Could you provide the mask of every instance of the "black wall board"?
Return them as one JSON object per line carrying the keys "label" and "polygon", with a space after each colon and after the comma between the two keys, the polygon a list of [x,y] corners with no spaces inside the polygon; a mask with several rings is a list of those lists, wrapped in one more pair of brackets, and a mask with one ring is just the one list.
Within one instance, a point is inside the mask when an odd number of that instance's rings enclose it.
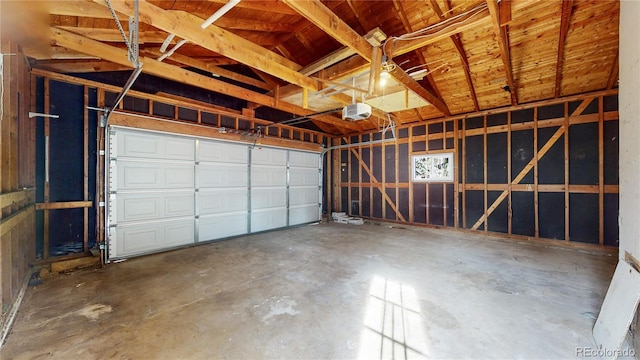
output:
{"label": "black wall board", "polygon": [[472,117],[474,118],[469,118],[465,120],[465,129],[467,130],[483,128],[484,126],[484,118],[482,117]]}
{"label": "black wall board", "polygon": [[538,120],[540,121],[549,119],[560,118],[564,118],[564,103],[559,103],[561,104],[556,104],[544,106],[538,108]]}
{"label": "black wall board", "polygon": [[531,108],[529,109],[525,109],[511,112],[511,123],[517,123],[532,122],[534,119],[534,110],[535,109]]}
{"label": "black wall board", "polygon": [[350,210],[349,214],[352,215],[357,216],[361,215],[360,212],[359,191],[360,190],[356,187],[352,187],[351,190],[351,197]]}
{"label": "black wall board", "polygon": [[399,144],[398,147],[399,154],[398,155],[398,182],[409,182],[409,159],[408,144]]}
{"label": "black wall board", "polygon": [[493,184],[503,184],[508,183],[508,171],[507,167],[508,163],[507,144],[507,133],[495,133],[493,134],[487,134],[487,182]]}
{"label": "black wall board", "polygon": [[429,196],[429,223],[433,225],[444,225],[444,204],[443,184],[428,184]]}
{"label": "black wall board", "polygon": [[414,221],[417,223],[426,223],[426,206],[427,208],[426,199],[426,184],[422,183],[413,183],[413,189]]}
{"label": "black wall board", "polygon": [[[491,231],[503,233],[508,233],[508,201],[503,200],[489,216],[488,219],[488,230]],[[491,206],[495,200],[499,197],[502,192],[500,191],[488,191],[487,196],[487,206]]]}
{"label": "black wall board", "polygon": [[384,147],[385,157],[385,182],[396,182],[395,170],[395,145],[388,145]]}
{"label": "black wall board", "polygon": [[370,211],[370,207],[371,199],[370,201],[371,192],[370,188],[366,187],[362,189],[362,216],[366,217],[370,217],[371,215]]}
{"label": "black wall board", "polygon": [[[361,158],[367,167],[368,168],[370,169],[370,148],[366,147],[365,147],[361,149]],[[371,179],[370,178],[369,172],[368,172],[363,169],[362,174],[362,182],[368,183]]]}
{"label": "black wall board", "polygon": [[508,122],[508,113],[504,112],[502,113],[492,114],[487,116],[487,127],[506,125]]}
{"label": "black wall board", "polygon": [[[465,192],[466,200],[466,224],[468,229],[471,229],[484,213],[484,191],[474,191],[468,190]],[[477,229],[480,230],[484,230],[484,223]]]}
{"label": "black wall board", "polygon": [[[396,214],[395,212],[388,201],[384,200],[383,199],[385,206],[385,219],[390,220],[395,220],[396,218]],[[397,203],[396,198],[396,194],[395,189],[385,189],[386,193],[386,194],[391,201],[391,202],[395,204]]]}
{"label": "black wall board", "polygon": [[604,169],[604,183],[608,185],[619,185],[619,121],[608,121],[604,123],[603,133]]}
{"label": "black wall board", "polygon": [[[533,148],[533,130],[526,130],[524,131],[513,131],[511,136],[512,136],[511,146],[512,168],[511,180],[513,180],[525,167],[533,158],[534,153]],[[520,183],[525,184],[533,184],[533,167],[525,176]]]}
{"label": "black wall board", "polygon": [[423,141],[412,142],[412,151],[415,152],[419,152],[426,151],[426,143],[427,142]]}
{"label": "black wall board", "polygon": [[598,148],[598,123],[588,123],[586,124],[576,124],[571,126],[569,130],[569,178],[570,184],[593,185],[598,183],[599,176],[598,165],[599,161]]}
{"label": "black wall board", "polygon": [[383,199],[382,195],[381,190],[380,188],[372,188],[373,194],[373,199],[372,197],[373,205],[373,210],[372,217],[375,218],[381,219],[382,217],[382,206],[386,206],[383,203]]}
{"label": "black wall board", "polygon": [[[539,158],[538,167],[538,184],[564,184],[565,177],[564,156],[564,135],[562,135],[553,145],[543,157]],[[546,128],[538,128],[538,150],[543,147],[559,127],[550,127]]]}
{"label": "black wall board", "polygon": [[382,147],[378,146],[377,147],[373,147],[373,154],[372,163],[371,165],[373,169],[372,170],[372,174],[375,178],[377,181],[381,182],[382,180],[382,173],[384,169],[382,169]]}
{"label": "black wall board", "polygon": [[342,149],[340,152],[340,174],[341,182],[344,183],[349,181],[348,174],[348,162],[350,155],[350,150],[348,149]]}
{"label": "black wall board", "polygon": [[429,134],[433,134],[442,133],[443,131],[443,123],[441,122],[436,122],[438,123],[433,123],[428,125],[428,132]]}
{"label": "black wall board", "polygon": [[447,220],[447,224],[450,228],[455,226],[454,213],[455,208],[454,205],[454,184],[450,183],[452,184],[446,184],[446,208]]}
{"label": "black wall board", "polygon": [[604,194],[604,245],[613,246],[619,246],[619,228],[618,224],[619,204],[619,194]]}
{"label": "black wall board", "polygon": [[348,212],[349,210],[350,205],[348,201],[348,196],[349,188],[347,187],[341,187],[341,208],[336,211],[343,212]]}
{"label": "black wall board", "polygon": [[529,236],[535,236],[535,223],[534,192],[512,192],[512,233],[515,234]]}
{"label": "black wall board", "polygon": [[482,134],[477,136],[472,136],[466,137],[466,170],[466,183],[484,183],[484,140]]}
{"label": "black wall board", "polygon": [[[353,152],[352,150],[348,150],[348,153],[350,157],[350,172],[351,176],[350,181],[353,182],[358,182],[359,180],[359,170],[361,167],[358,160],[356,156]],[[359,150],[355,149],[353,149],[357,152]]]}
{"label": "black wall board", "polygon": [[407,188],[399,188],[398,191],[398,207],[399,211],[408,222],[409,219],[409,189]]}
{"label": "black wall board", "polygon": [[558,239],[563,240],[565,236],[565,227],[564,223],[565,213],[565,196],[564,192],[560,193],[552,193],[538,192],[539,220],[539,236],[544,238],[553,239]]}
{"label": "black wall board", "polygon": [[574,241],[595,244],[599,242],[599,223],[598,219],[599,215],[598,194],[593,194],[571,193],[569,197],[570,225],[569,230],[570,241]]}

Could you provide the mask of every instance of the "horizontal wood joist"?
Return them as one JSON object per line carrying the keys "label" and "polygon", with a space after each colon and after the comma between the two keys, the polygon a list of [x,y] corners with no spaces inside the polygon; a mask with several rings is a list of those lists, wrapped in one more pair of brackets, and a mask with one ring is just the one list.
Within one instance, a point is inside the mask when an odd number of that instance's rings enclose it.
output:
{"label": "horizontal wood joist", "polygon": [[[192,136],[196,136],[235,141],[253,144],[255,139],[244,139],[242,135],[228,132],[222,132],[217,129],[211,127],[198,124],[193,124],[168,120],[154,119],[136,114],[130,113],[117,112],[112,114],[110,124],[116,126],[122,126],[150,130],[160,131]],[[311,143],[287,139],[270,137],[262,137],[257,139],[257,143],[262,145],[291,148],[312,151],[321,151],[323,148],[321,144]]]}
{"label": "horizontal wood joist", "polygon": [[[368,62],[372,62],[374,53],[374,47],[362,36],[361,36],[320,1],[319,0],[307,1],[284,0],[284,2],[326,33],[359,55]],[[443,101],[437,96],[429,90],[425,88],[412,78],[402,69],[396,65],[390,73],[396,80],[425,100],[432,104],[446,116],[450,115],[449,109]],[[378,67],[372,71],[378,72],[382,69]]]}
{"label": "horizontal wood joist", "polygon": [[[291,83],[313,91],[319,90],[318,82],[298,72],[303,67],[279,55],[215,25],[211,25],[205,29],[200,28],[200,23],[195,16],[189,16],[185,13],[181,15],[167,11],[144,0],[139,0],[139,7],[140,21],[182,38],[202,47],[274,76]],[[134,16],[134,1],[129,0],[111,2],[112,7],[117,11],[130,16]],[[96,3],[107,7],[106,0],[92,0]]]}
{"label": "horizontal wood joist", "polygon": [[[243,116],[240,111],[221,107],[167,93],[160,92],[155,94],[151,94],[129,89],[127,96],[150,101],[162,103],[167,105],[187,108],[195,111],[236,118],[252,122],[259,125],[268,125],[285,129],[292,131],[299,131],[311,134],[317,138],[321,138],[327,135],[317,131],[298,128],[287,125],[281,125],[264,119],[247,117]],[[101,83],[71,76],[34,68],[31,73],[36,76],[41,76],[47,79],[59,81],[77,85],[92,87],[117,94],[123,91],[121,87]]]}
{"label": "horizontal wood joist", "polygon": [[[151,58],[141,57],[140,61],[143,65],[143,72],[166,79],[189,84],[204,89],[228,95],[269,107],[303,116],[314,114],[314,111],[281,101],[277,101],[274,97],[262,94],[237,86],[192,72],[173,65],[161,62]],[[126,50],[112,46],[57,28],[50,28],[50,35],[52,42],[62,47],[100,57],[105,60],[133,68],[132,64],[128,59]],[[361,131],[361,126],[329,115],[316,115],[311,116],[314,120],[324,122],[348,131]]]}

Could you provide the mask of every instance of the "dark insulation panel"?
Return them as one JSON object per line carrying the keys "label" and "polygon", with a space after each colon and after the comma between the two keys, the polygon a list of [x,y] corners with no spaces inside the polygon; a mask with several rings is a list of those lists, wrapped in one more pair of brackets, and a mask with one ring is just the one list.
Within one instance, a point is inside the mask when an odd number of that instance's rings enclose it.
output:
{"label": "dark insulation panel", "polygon": [[610,95],[612,96],[608,96],[604,97],[603,106],[603,111],[608,112],[612,111],[616,111],[619,109],[618,100],[618,96],[616,95]]}
{"label": "dark insulation panel", "polygon": [[414,221],[417,223],[426,223],[426,210],[427,206],[426,201],[426,184],[422,183],[413,183],[413,189]]}
{"label": "dark insulation panel", "polygon": [[569,130],[569,178],[570,184],[591,185],[597,185],[599,176],[598,167],[599,160],[598,147],[598,123],[589,123],[587,124],[580,124],[572,125]]}
{"label": "dark insulation panel", "polygon": [[[361,158],[366,166],[370,169],[370,154],[371,152],[369,148],[362,148],[361,151]],[[367,183],[371,181],[370,176],[368,172],[363,169],[362,174],[362,182]]]}
{"label": "dark insulation panel", "polygon": [[564,118],[564,103],[560,103],[558,104],[551,105],[540,107],[538,109],[538,120],[540,121],[550,119]]}
{"label": "dark insulation panel", "polygon": [[447,224],[450,228],[455,226],[454,213],[455,208],[454,205],[454,184],[446,184],[446,206]]}
{"label": "dark insulation panel", "polygon": [[465,167],[466,175],[466,183],[484,183],[484,139],[482,135],[474,136],[466,137],[466,169]]}
{"label": "dark insulation panel", "polygon": [[383,199],[381,191],[381,189],[377,188],[372,188],[373,194],[373,212],[372,217],[381,219],[382,217],[382,213]]}
{"label": "dark insulation panel", "polygon": [[441,122],[437,122],[439,123],[433,123],[428,125],[428,133],[431,134],[442,133],[443,131],[443,123]]}
{"label": "dark insulation panel", "polygon": [[564,222],[565,218],[565,196],[564,192],[550,193],[541,192],[538,194],[539,218],[539,236],[543,238],[564,240],[565,226]]}
{"label": "dark insulation panel", "polygon": [[125,96],[122,102],[123,109],[126,110],[143,113],[149,113],[149,101],[144,99],[136,98],[138,97]]}
{"label": "dark insulation panel", "polygon": [[[385,206],[385,219],[390,220],[395,220],[396,218],[396,214],[391,205],[388,201],[384,200],[383,199]],[[396,202],[396,196],[395,189],[386,189],[386,194],[391,201],[391,202],[395,204]]]}
{"label": "dark insulation panel", "polygon": [[505,113],[492,114],[487,116],[487,127],[506,125],[508,122],[508,113],[504,112]]}
{"label": "dark insulation panel", "polygon": [[[159,116],[167,118],[174,118],[175,114],[175,110],[174,106],[154,101],[153,104],[153,115]],[[231,127],[235,127],[233,126],[228,126]]]}
{"label": "dark insulation panel", "polygon": [[423,141],[412,142],[412,151],[415,152],[421,152],[426,151],[426,143],[427,142]]}
{"label": "dark insulation panel", "polygon": [[483,128],[484,126],[484,118],[482,117],[473,117],[475,118],[470,118],[466,119],[465,124],[465,128],[466,130]]}
{"label": "dark insulation panel", "polygon": [[407,128],[402,128],[397,130],[397,134],[398,138],[403,139],[408,137],[409,129]]}
{"label": "dark insulation panel", "polygon": [[398,182],[409,182],[409,171],[410,173],[409,164],[409,159],[408,144],[399,144],[398,147]]}
{"label": "dark insulation panel", "polygon": [[347,182],[349,181],[348,176],[348,160],[350,155],[348,149],[346,150],[342,150],[340,153],[341,158],[340,161],[341,161],[340,166],[341,177],[340,179],[342,183]]}
{"label": "dark insulation panel", "polygon": [[534,192],[512,192],[512,233],[517,235],[534,236],[535,234],[535,221]]}
{"label": "dark insulation panel", "polygon": [[[466,222],[467,228],[471,229],[484,213],[484,191],[472,191],[468,190],[465,192],[466,200]],[[478,230],[484,230],[484,223],[478,227]]]}
{"label": "dark insulation panel", "polygon": [[[538,180],[539,184],[564,184],[565,177],[564,158],[564,135],[562,135],[553,145],[547,153],[543,157],[539,158],[538,167]],[[542,148],[556,131],[560,128],[558,127],[551,127],[547,128],[538,128],[538,149]]]}
{"label": "dark insulation panel", "polygon": [[504,184],[508,182],[508,171],[507,167],[508,163],[507,144],[507,133],[496,133],[494,134],[487,134],[487,182],[493,184]]}
{"label": "dark insulation panel", "polygon": [[428,184],[429,194],[429,223],[433,225],[444,225],[444,220],[445,216],[444,211],[444,195],[443,191],[444,185],[442,184]]}
{"label": "dark insulation panel", "polygon": [[349,188],[347,187],[341,187],[341,207],[338,212],[348,212],[350,204],[348,202],[348,196]]}
{"label": "dark insulation panel", "polygon": [[366,217],[370,217],[371,216],[370,209],[371,200],[370,199],[371,195],[371,191],[370,188],[362,188],[362,216]]}
{"label": "dark insulation panel", "polygon": [[[178,110],[178,119],[181,120],[195,122],[197,121],[197,111],[195,110],[179,107]],[[248,130],[249,126],[247,124],[243,126],[239,126],[239,129],[244,130]],[[248,124],[248,122],[244,120],[240,120],[244,122]]]}
{"label": "dark insulation panel", "polygon": [[[526,130],[524,131],[513,131],[511,136],[512,136],[511,146],[512,170],[511,180],[513,180],[525,167],[533,158],[534,154],[533,143],[533,130]],[[526,184],[533,184],[534,180],[533,173],[533,167],[519,183]]]}
{"label": "dark insulation panel", "polygon": [[604,194],[604,244],[610,246],[619,246],[619,228],[618,224],[619,194]]}
{"label": "dark insulation panel", "polygon": [[512,115],[511,122],[514,123],[518,123],[533,122],[534,118],[534,110],[535,109],[531,108],[529,109],[525,109],[511,112],[511,117]]}
{"label": "dark insulation panel", "polygon": [[603,136],[604,160],[604,183],[608,185],[619,185],[619,121],[608,121],[604,123]]}
{"label": "dark insulation panel", "polygon": [[428,149],[432,151],[435,150],[443,150],[444,148],[443,140],[441,139],[436,139],[432,140],[429,140],[428,143]]}
{"label": "dark insulation panel", "polygon": [[359,173],[360,165],[358,160],[355,154],[350,150],[348,150],[348,153],[350,157],[350,172],[351,176],[350,181],[353,182],[358,182],[359,180]]}
{"label": "dark insulation panel", "polygon": [[384,147],[385,157],[385,182],[396,182],[395,167],[395,145],[388,145]]}
{"label": "dark insulation panel", "polygon": [[[501,202],[491,214],[488,218],[488,231],[491,231],[503,233],[508,233],[508,203],[507,198]],[[491,206],[497,198],[501,195],[502,191],[488,191],[487,195],[488,205]]]}
{"label": "dark insulation panel", "polygon": [[426,126],[424,125],[419,125],[417,126],[413,126],[412,129],[412,135],[415,136],[425,135],[426,133]]}
{"label": "dark insulation panel", "polygon": [[578,242],[591,243],[595,244],[599,242],[599,223],[598,219],[599,215],[598,194],[588,194],[572,193],[569,197],[570,224],[569,231],[570,240]]}
{"label": "dark insulation panel", "polygon": [[[218,118],[216,114],[213,114],[205,112],[201,112],[201,121],[203,124],[207,124],[217,126],[217,120]],[[270,130],[276,130],[276,134],[277,132],[277,128],[271,127],[267,129]]]}
{"label": "dark insulation panel", "polygon": [[373,155],[371,167],[372,167],[372,174],[378,182],[382,181],[382,147],[378,146],[377,147],[373,147]]}
{"label": "dark insulation panel", "polygon": [[354,187],[352,188],[351,189],[351,197],[350,210],[349,214],[357,216],[361,215],[360,212],[359,192],[359,188]]}
{"label": "dark insulation panel", "polygon": [[407,188],[399,188],[398,191],[398,203],[397,205],[400,213],[401,213],[405,220],[409,221],[409,189]]}

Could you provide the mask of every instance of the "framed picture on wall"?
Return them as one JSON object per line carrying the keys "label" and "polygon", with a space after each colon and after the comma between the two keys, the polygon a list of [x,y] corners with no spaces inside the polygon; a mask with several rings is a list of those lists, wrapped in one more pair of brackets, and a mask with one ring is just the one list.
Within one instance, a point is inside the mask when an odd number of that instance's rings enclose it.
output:
{"label": "framed picture on wall", "polygon": [[417,155],[412,157],[412,177],[413,181],[433,182],[454,182],[454,153],[439,153],[435,154]]}

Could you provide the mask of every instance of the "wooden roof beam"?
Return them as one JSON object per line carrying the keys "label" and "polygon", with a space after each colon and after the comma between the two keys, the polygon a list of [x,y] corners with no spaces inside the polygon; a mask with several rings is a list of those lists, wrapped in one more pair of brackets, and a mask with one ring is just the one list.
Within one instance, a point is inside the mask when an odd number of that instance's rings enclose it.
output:
{"label": "wooden roof beam", "polygon": [[286,4],[336,40],[346,46],[352,49],[359,55],[368,61],[371,60],[372,45],[355,31],[321,2],[318,0],[307,1],[291,0],[283,0]]}
{"label": "wooden roof beam", "polygon": [[[458,54],[463,65],[463,68],[466,80],[471,96],[474,106],[475,111],[479,111],[479,106],[477,98],[470,71],[470,65],[461,41],[459,34],[454,34],[449,37],[452,41],[458,52]],[[434,11],[441,21],[446,19],[446,17],[440,8],[436,0],[431,0],[431,4]]]}
{"label": "wooden roof beam", "polygon": [[[141,21],[162,30],[173,34],[216,53],[220,54],[275,76],[289,82],[314,91],[319,89],[318,82],[297,72],[302,67],[285,58],[259,46],[219,27],[212,25],[205,29],[201,28],[199,22],[195,20],[196,16],[181,16],[162,9],[144,0],[139,0],[139,11]],[[131,17],[134,13],[134,4],[132,0],[124,0],[111,3],[114,9]],[[92,0],[96,2],[107,7],[105,0]]]}
{"label": "wooden roof beam", "polygon": [[619,74],[619,52],[617,52],[612,67],[607,84],[607,89],[612,89],[617,83],[618,78]]}
{"label": "wooden roof beam", "polygon": [[[270,12],[287,15],[297,15],[297,12],[296,12],[281,2],[282,1],[275,0],[261,0],[257,1],[242,1],[236,5],[236,7],[262,11]],[[208,2],[215,3],[223,5],[229,2],[226,0],[207,0]]]}
{"label": "wooden roof beam", "polygon": [[570,18],[572,13],[573,5],[573,0],[563,0],[562,3],[561,20],[559,37],[558,44],[557,60],[556,65],[555,88],[554,97],[556,98],[560,97],[562,75],[562,71],[564,56],[564,47],[566,42],[566,38],[570,24]]}
{"label": "wooden roof beam", "polygon": [[[284,111],[300,115],[308,115],[314,112],[286,102],[278,101],[273,97],[248,90],[244,88],[211,78],[147,57],[141,57],[140,61],[143,65],[143,72],[152,75],[224,94]],[[132,64],[128,58],[126,50],[109,45],[57,28],[50,28],[50,34],[52,43],[75,51],[82,52],[95,56],[100,56],[102,59],[133,68]],[[329,115],[313,116],[315,120],[328,123],[337,127],[353,131],[361,131],[361,126]]]}
{"label": "wooden roof beam", "polygon": [[[59,26],[59,28],[99,41],[110,42],[123,43],[124,41],[118,29],[91,28],[68,26]],[[163,43],[167,36],[167,33],[163,31],[139,31],[139,44],[150,43]],[[172,43],[176,43],[175,39]]]}
{"label": "wooden roof beam", "polygon": [[491,19],[494,32],[498,40],[498,46],[499,44],[501,58],[503,63],[511,98],[512,105],[517,105],[517,98],[516,89],[513,78],[513,75],[510,57],[508,35],[507,26],[501,27],[500,20],[500,12],[497,0],[487,0],[487,3]]}
{"label": "wooden roof beam", "polygon": [[132,68],[131,67],[113,63],[108,61],[100,60],[90,60],[86,61],[76,60],[37,60],[33,62],[32,66],[38,68],[47,69],[55,72],[64,73],[76,73],[99,72],[105,72],[129,70]]}
{"label": "wooden roof beam", "polygon": [[388,57],[395,57],[415,50],[425,46],[445,39],[453,35],[475,27],[486,25],[485,23],[489,21],[488,17],[489,13],[486,6],[481,5],[474,11],[455,20],[447,20],[430,26],[433,30],[426,34],[422,34],[419,38],[411,40],[401,40],[392,38],[387,43],[386,49]]}
{"label": "wooden roof beam", "polygon": [[392,64],[396,66],[391,66],[392,69],[389,70],[389,74],[393,76],[395,79],[404,84],[412,91],[435,107],[446,116],[450,116],[451,114],[446,104],[442,100],[426,89],[410,76],[402,69],[396,64]]}

